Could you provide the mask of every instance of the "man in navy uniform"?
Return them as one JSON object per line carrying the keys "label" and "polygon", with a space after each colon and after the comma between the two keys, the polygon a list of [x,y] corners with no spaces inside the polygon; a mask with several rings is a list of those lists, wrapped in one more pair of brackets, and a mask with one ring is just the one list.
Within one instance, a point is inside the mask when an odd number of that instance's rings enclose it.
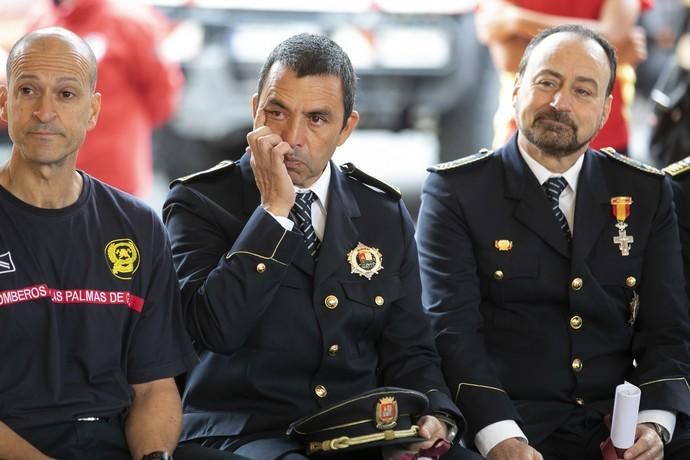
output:
{"label": "man in navy uniform", "polygon": [[[252,458],[303,458],[304,447],[284,437],[291,421],[362,392],[385,385],[422,391],[430,400],[429,413],[417,422],[426,441],[408,447],[414,450],[430,447],[464,425],[461,415],[452,402],[444,382],[429,323],[422,308],[413,223],[396,190],[356,170],[352,165],[336,167],[330,160],[336,148],[347,140],[359,120],[354,110],[355,74],[349,59],[339,46],[324,36],[301,34],[284,41],[272,51],[261,71],[258,92],[253,98],[254,130],[248,134],[248,151],[237,163],[225,162],[210,170],[175,181],[162,212],[172,241],[173,256],[182,288],[183,310],[187,326],[201,353],[201,363],[188,376],[183,397],[184,415],[183,440],[234,452]],[[381,458],[380,449],[370,453],[359,451],[346,458]],[[452,451],[473,454],[461,448]]]}
{"label": "man in navy uniform", "polygon": [[690,156],[683,159],[664,168],[663,171],[667,174],[671,176],[674,182],[674,200],[676,212],[678,218],[679,228],[684,264],[684,269],[686,284],[686,290],[690,299]]}
{"label": "man in navy uniform", "polygon": [[626,380],[642,388],[642,396],[634,445],[626,450],[624,459],[689,458],[685,425],[690,408],[688,340],[688,305],[683,286],[679,239],[670,185],[661,172],[609,151],[589,150],[589,142],[606,121],[611,105],[611,90],[616,72],[615,52],[602,37],[583,27],[568,25],[546,30],[532,40],[522,59],[513,92],[513,103],[519,132],[501,150],[481,153],[433,168],[424,186],[417,236],[422,274],[424,306],[433,318],[446,379],[468,421],[468,438],[488,459],[600,459],[599,444],[609,436],[604,417],[611,412],[615,387]]}

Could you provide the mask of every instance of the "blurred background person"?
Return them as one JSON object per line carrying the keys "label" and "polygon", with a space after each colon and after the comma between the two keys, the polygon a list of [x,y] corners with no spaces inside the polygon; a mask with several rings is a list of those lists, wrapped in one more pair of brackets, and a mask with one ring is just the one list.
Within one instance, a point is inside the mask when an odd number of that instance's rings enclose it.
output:
{"label": "blurred background person", "polygon": [[586,26],[606,37],[615,46],[618,56],[619,68],[613,94],[613,104],[609,119],[592,143],[592,148],[613,147],[621,153],[627,153],[629,133],[628,128],[628,109],[634,96],[635,75],[634,67],[647,57],[645,35],[644,30],[636,25],[642,11],[651,7],[654,0],[582,0],[575,2],[544,0],[487,0],[479,3],[476,17],[479,40],[488,46],[500,80],[499,106],[494,119],[494,146],[503,144],[516,129],[512,116],[511,90],[519,61],[529,40],[540,31],[559,24],[574,23]]}
{"label": "blurred background person", "polygon": [[[28,17],[27,12],[31,9],[34,4],[34,0],[0,0],[0,49],[4,56],[18,38],[24,34]],[[0,71],[0,78],[4,78],[5,74],[4,60],[2,60],[3,67]]]}
{"label": "blurred background person", "polygon": [[98,126],[92,131],[80,150],[77,163],[78,168],[126,192],[145,198],[151,191],[153,181],[152,136],[154,128],[168,120],[175,111],[184,81],[183,74],[178,66],[165,58],[160,51],[163,39],[173,29],[170,21],[152,7],[136,1],[110,0],[51,0],[34,10],[28,27],[60,26],[75,32],[87,41],[97,57],[99,76],[97,91],[102,94],[103,104]]}
{"label": "blurred background person", "polygon": [[[33,0],[0,0],[0,84],[6,84],[5,68],[8,51],[14,43],[24,32],[26,28],[27,12],[31,7]],[[10,141],[7,131],[7,125],[4,121],[0,120],[0,160],[9,157],[10,148],[9,145]]]}
{"label": "blurred background person", "polygon": [[681,4],[682,9],[677,12],[677,18],[682,18],[681,27],[676,31],[669,28],[667,35],[670,43],[669,50],[665,60],[660,62],[657,67],[658,74],[650,93],[650,98],[653,104],[650,139],[649,144],[650,150],[649,154],[651,163],[658,167],[663,167],[683,159],[690,153],[690,0],[684,0]]}

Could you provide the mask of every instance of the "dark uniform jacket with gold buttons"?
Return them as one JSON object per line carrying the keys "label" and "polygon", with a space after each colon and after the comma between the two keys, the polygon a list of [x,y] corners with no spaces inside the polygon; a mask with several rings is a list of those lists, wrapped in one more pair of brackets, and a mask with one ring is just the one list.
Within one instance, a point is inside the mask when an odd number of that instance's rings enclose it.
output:
{"label": "dark uniform jacket with gold buttons", "polygon": [[674,185],[674,199],[676,212],[678,219],[681,243],[684,262],[684,270],[686,282],[686,290],[690,299],[690,157],[686,157],[685,159],[670,165],[662,170],[672,177]]}
{"label": "dark uniform jacket with gold buttons", "polygon": [[[640,409],[662,409],[683,415],[690,413],[690,392],[688,388],[688,305],[683,286],[679,239],[670,184],[658,170],[647,172],[644,167],[616,154],[587,150],[578,180],[572,248],[558,224],[540,184],[519,153],[515,137],[504,148],[434,168],[424,186],[417,233],[422,277],[424,305],[433,317],[446,380],[468,422],[469,439],[488,424],[507,419],[517,420],[533,445],[548,436],[580,406],[595,416],[611,412],[615,386],[627,380],[643,388]],[[633,197],[626,232],[635,238],[628,256],[624,256],[613,238],[619,235],[610,201],[613,196]],[[631,312],[639,300],[639,311]]]}
{"label": "dark uniform jacket with gold buttons", "polygon": [[[332,166],[325,232],[316,264],[308,253],[300,231],[287,231],[259,206],[260,199],[247,154],[240,161],[191,177],[173,186],[164,207],[164,219],[171,238],[173,255],[182,289],[183,309],[188,329],[200,350],[201,363],[188,375],[184,395],[184,427],[182,439],[264,433],[283,435],[290,422],[318,409],[378,386],[394,386],[418,390],[430,397],[430,411],[440,411],[463,421],[445,386],[428,319],[422,310],[417,253],[411,218],[401,201],[371,188]],[[381,252],[383,268],[369,279],[354,273],[346,256],[360,243]]]}

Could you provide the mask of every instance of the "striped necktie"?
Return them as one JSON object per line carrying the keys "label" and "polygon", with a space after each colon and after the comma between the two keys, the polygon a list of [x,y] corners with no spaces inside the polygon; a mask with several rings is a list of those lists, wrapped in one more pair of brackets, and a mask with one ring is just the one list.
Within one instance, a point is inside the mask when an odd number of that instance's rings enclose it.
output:
{"label": "striped necktie", "polygon": [[316,258],[320,246],[320,242],[316,235],[312,224],[311,211],[311,205],[317,198],[313,191],[309,191],[304,193],[296,193],[295,203],[292,209],[295,223],[298,229],[303,233],[303,237],[309,253],[312,257]]}
{"label": "striped necktie", "polygon": [[569,185],[566,179],[562,177],[551,177],[543,185],[545,193],[549,201],[552,206],[552,210],[562,231],[566,234],[568,241],[570,241],[572,237],[567,220],[559,205],[559,199],[561,192]]}

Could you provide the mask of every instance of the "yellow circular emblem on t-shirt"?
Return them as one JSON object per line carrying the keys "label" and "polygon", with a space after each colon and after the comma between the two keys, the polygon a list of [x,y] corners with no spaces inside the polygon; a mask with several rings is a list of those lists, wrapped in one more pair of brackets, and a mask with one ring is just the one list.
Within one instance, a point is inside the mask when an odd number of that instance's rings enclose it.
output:
{"label": "yellow circular emblem on t-shirt", "polygon": [[126,280],[132,279],[133,275],[139,267],[140,263],[140,256],[138,248],[131,239],[117,239],[109,242],[105,248],[105,252],[109,267],[113,275],[119,279]]}

